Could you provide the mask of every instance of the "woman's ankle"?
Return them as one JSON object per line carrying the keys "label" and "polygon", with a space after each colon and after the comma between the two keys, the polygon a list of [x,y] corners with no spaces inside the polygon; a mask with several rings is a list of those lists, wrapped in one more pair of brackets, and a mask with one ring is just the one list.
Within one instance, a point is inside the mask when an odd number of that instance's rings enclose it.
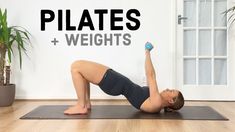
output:
{"label": "woman's ankle", "polygon": [[77,104],[76,105],[83,108],[86,108],[86,103],[81,102],[77,102]]}

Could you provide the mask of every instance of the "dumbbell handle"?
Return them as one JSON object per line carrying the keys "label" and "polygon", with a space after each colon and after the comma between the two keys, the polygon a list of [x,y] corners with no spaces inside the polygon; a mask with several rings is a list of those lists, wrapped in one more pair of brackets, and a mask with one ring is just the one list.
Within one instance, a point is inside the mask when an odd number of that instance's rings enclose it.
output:
{"label": "dumbbell handle", "polygon": [[148,41],[145,45],[145,49],[149,50],[150,52],[153,48],[153,45],[149,42]]}

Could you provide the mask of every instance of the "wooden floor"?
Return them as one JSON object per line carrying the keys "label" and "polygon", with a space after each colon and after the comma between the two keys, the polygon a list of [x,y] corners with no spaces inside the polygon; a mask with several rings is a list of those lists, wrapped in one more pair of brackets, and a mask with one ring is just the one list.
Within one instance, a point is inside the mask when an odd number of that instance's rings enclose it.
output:
{"label": "wooden floor", "polygon": [[[53,105],[57,104],[64,105],[71,105],[75,103],[75,101],[15,101],[12,107],[0,107],[0,132],[157,132],[219,132],[235,132],[235,102],[186,102],[186,105],[206,105],[212,107],[223,115],[230,119],[227,121],[206,121],[184,120],[164,120],[156,119],[152,120],[148,119],[117,119],[113,120],[109,119],[105,119],[81,120],[20,120],[19,118],[25,114],[29,112],[40,105]],[[117,104],[115,105],[124,104],[129,104],[125,101],[92,101],[92,104]]]}

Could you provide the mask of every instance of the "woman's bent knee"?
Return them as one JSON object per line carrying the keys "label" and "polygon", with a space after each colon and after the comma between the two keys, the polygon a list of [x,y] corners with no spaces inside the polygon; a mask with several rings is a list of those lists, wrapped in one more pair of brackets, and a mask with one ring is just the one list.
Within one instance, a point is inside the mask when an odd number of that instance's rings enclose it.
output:
{"label": "woman's bent knee", "polygon": [[79,72],[79,68],[80,70],[84,64],[84,61],[82,60],[76,60],[78,61],[74,61],[71,65],[71,72]]}

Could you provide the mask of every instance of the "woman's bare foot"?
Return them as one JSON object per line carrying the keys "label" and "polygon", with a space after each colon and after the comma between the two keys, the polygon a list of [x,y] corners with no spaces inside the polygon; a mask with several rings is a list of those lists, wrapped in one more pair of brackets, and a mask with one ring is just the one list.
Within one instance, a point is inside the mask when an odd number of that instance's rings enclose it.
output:
{"label": "woman's bare foot", "polygon": [[71,107],[64,111],[64,114],[72,115],[79,114],[87,114],[88,112],[86,105],[85,107],[81,107],[81,106],[77,104],[78,105],[75,105]]}
{"label": "woman's bare foot", "polygon": [[91,105],[90,101],[86,103],[86,106],[88,110],[91,110]]}
{"label": "woman's bare foot", "polygon": [[[91,105],[90,101],[87,101],[86,106],[88,110],[91,110]],[[71,108],[75,106],[70,106],[72,107],[68,107]]]}

